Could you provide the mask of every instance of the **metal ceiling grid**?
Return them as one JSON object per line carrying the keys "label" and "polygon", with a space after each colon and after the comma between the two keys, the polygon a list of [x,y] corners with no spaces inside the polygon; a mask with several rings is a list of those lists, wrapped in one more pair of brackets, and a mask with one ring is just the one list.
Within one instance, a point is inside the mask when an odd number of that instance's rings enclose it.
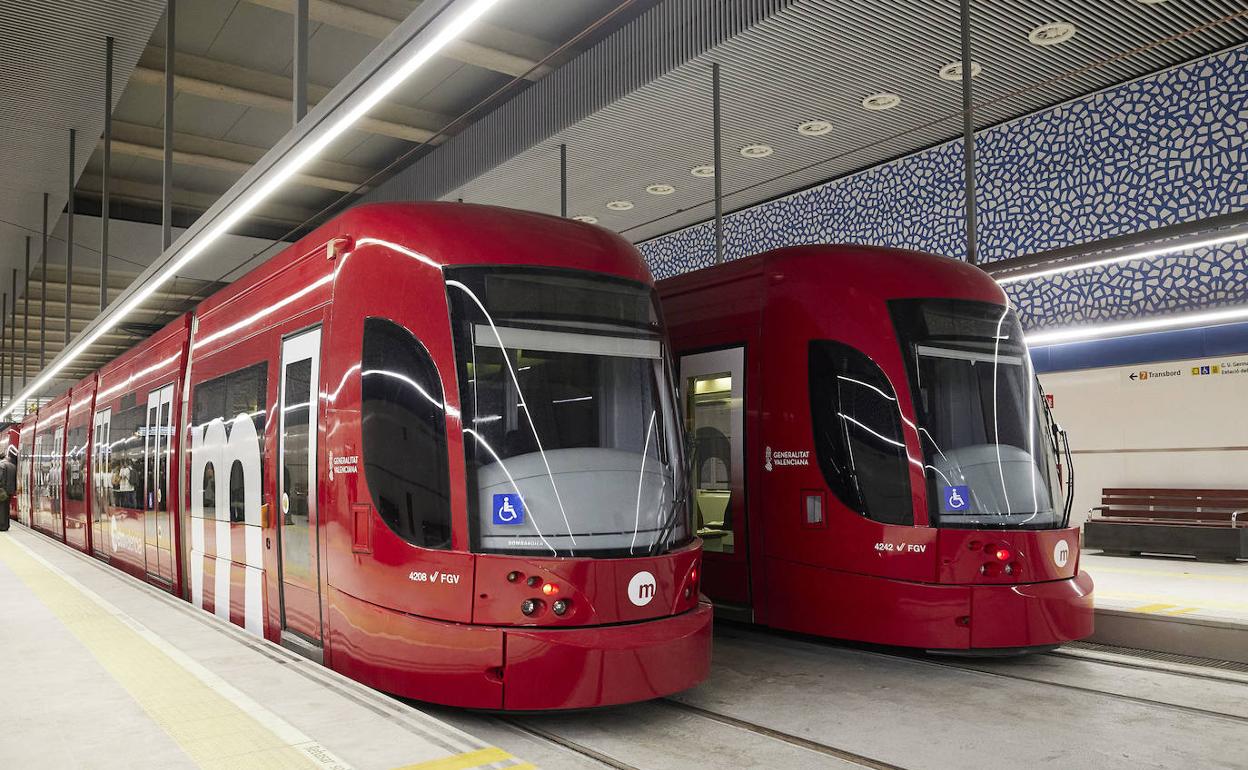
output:
{"label": "metal ceiling grid", "polygon": [[[443,196],[558,212],[557,144],[569,144],[569,214],[588,214],[637,242],[713,216],[712,181],[691,176],[690,168],[712,162],[710,123],[710,64],[720,62],[723,79],[724,186],[726,211],[740,208],[884,162],[960,135],[960,84],[939,79],[938,68],[959,59],[957,1],[857,3],[832,0],[800,0],[722,44]],[[994,124],[1248,40],[1248,11],[1236,0],[1171,0],[1166,3],[1000,0],[973,4],[973,60],[984,68],[975,81],[977,127]],[[1058,46],[1039,47],[1028,42],[1027,33],[1038,24],[1059,20],[1071,21],[1078,30],[1074,38]],[[863,97],[884,90],[902,95],[900,107],[870,113],[861,107]],[[800,136],[795,126],[811,118],[829,120],[834,130],[821,137]],[[751,143],[769,143],[775,152],[764,159],[744,159],[737,150]],[[647,184],[671,183],[677,191],[667,196],[648,195]],[[612,212],[604,204],[620,198],[634,202],[632,210]]]}
{"label": "metal ceiling grid", "polygon": [[52,225],[67,202],[69,128],[78,130],[75,178],[87,163],[96,137],[101,134],[104,118],[103,79],[106,35],[115,37],[115,95],[121,95],[128,74],[141,53],[165,7],[161,0],[59,0],[55,4],[30,0],[5,0],[0,6],[0,108],[0,234],[0,275],[7,291],[9,269],[24,262],[24,237],[33,232],[37,259],[43,193],[49,193]]}

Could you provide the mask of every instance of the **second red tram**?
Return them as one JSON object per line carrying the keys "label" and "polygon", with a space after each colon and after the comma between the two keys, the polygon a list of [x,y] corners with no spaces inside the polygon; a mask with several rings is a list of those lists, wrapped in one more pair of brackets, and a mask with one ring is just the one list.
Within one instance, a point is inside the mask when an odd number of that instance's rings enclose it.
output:
{"label": "second red tram", "polygon": [[803,246],[777,250],[659,282],[662,303],[678,359],[698,532],[704,541],[704,590],[723,611],[771,627],[850,640],[944,651],[998,652],[1047,647],[1088,636],[1092,630],[1092,580],[1079,569],[1079,532],[1069,525],[1070,469],[1064,434],[1055,426],[1034,375],[1020,325],[999,285],[978,268],[950,259],[907,251],[854,246]]}
{"label": "second red tram", "polygon": [[588,225],[516,211],[455,204],[376,204],[350,210],[216,294],[21,424],[21,520],[240,626],[294,648],[359,681],[400,696],[479,709],[577,709],[653,698],[694,686],[708,674],[712,612],[699,593],[701,550],[691,525],[682,431],[666,339],[650,275],[636,250],[623,239]]}

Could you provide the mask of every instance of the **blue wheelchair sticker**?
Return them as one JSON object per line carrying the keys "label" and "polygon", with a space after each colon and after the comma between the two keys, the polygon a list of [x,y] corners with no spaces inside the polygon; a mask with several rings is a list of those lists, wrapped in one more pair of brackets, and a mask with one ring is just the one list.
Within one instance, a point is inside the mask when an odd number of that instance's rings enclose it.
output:
{"label": "blue wheelchair sticker", "polygon": [[498,525],[508,526],[525,524],[525,512],[523,502],[520,495],[513,493],[493,494],[493,524]]}
{"label": "blue wheelchair sticker", "polygon": [[943,508],[944,512],[962,512],[967,510],[970,505],[970,495],[969,486],[961,485],[957,486],[945,486],[943,493]]}

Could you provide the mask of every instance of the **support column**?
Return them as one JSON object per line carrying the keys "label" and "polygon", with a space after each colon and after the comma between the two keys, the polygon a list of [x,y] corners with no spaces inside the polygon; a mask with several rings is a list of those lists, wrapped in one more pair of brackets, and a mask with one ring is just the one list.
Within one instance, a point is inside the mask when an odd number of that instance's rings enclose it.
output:
{"label": "support column", "polygon": [[69,146],[67,222],[66,255],[66,275],[65,280],[66,288],[64,346],[68,347],[71,336],[71,316],[73,281],[74,224],[75,217],[74,204],[75,171],[75,155],[76,133],[75,129],[70,129],[70,142]]}
{"label": "support column", "polygon": [[12,268],[11,287],[13,299],[9,327],[10,331],[9,336],[11,341],[10,348],[11,353],[8,377],[8,391],[11,398],[15,397],[17,351],[17,326],[16,322],[18,289],[18,269]]}
{"label": "support column", "polygon": [[176,49],[175,30],[175,14],[176,0],[169,0],[167,5],[166,26],[165,69],[163,123],[163,153],[162,194],[161,210],[162,214],[162,250],[168,249],[172,241],[173,150],[173,107],[175,91],[174,84],[174,53]]}
{"label": "support column", "polygon": [[965,219],[967,263],[978,264],[977,243],[977,233],[974,130],[972,92],[971,7],[971,0],[960,0],[962,99],[965,195]]}
{"label": "support column", "polygon": [[294,42],[293,81],[293,123],[297,124],[307,113],[308,23],[308,12],[309,0],[296,0],[294,11]]}
{"label": "support column", "polygon": [[42,242],[41,265],[40,333],[39,362],[40,371],[46,366],[46,330],[47,308],[47,269],[49,194],[45,193],[43,199]]}
{"label": "support column", "polygon": [[112,110],[113,62],[114,38],[110,36],[106,38],[105,84],[105,113],[102,156],[100,277],[100,309],[102,313],[108,304],[108,279],[110,180],[111,174]]}
{"label": "support column", "polygon": [[722,188],[722,138],[720,65],[715,62],[712,66],[712,89],[714,164],[715,240],[715,259],[716,265],[722,263],[724,259]]}
{"label": "support column", "polygon": [[568,217],[567,198],[568,181],[567,170],[567,144],[560,144],[560,216],[564,218]]}
{"label": "support column", "polygon": [[23,306],[23,331],[22,384],[24,389],[28,382],[30,327],[30,300],[29,296],[31,267],[31,237],[27,235],[25,246],[25,270],[23,282],[23,295],[24,299]]}

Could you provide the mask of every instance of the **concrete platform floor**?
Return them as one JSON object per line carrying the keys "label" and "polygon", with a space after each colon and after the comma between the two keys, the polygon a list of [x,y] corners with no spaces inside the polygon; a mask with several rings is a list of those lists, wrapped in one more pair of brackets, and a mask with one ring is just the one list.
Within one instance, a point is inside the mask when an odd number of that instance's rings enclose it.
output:
{"label": "concrete platform floor", "polygon": [[1248,624],[1248,562],[1220,563],[1200,562],[1193,559],[1176,556],[1110,556],[1094,551],[1081,555],[1081,567],[1091,575],[1095,583],[1095,600],[1098,608],[1171,616],[1182,616]]}
{"label": "concrete platform floor", "polygon": [[405,768],[409,770],[464,770],[478,767],[530,769],[534,766],[408,706],[340,676],[16,524],[0,537],[0,715],[0,769],[21,770],[44,768]]}
{"label": "concrete platform floor", "polygon": [[1073,650],[1008,659],[953,659],[902,655],[720,623],[711,678],[701,686],[672,699],[597,712],[506,717],[434,709],[432,713],[550,770],[707,768],[836,769],[849,767],[978,770],[1050,768],[1061,769],[1218,768],[1242,770],[1248,725],[1248,673]]}

